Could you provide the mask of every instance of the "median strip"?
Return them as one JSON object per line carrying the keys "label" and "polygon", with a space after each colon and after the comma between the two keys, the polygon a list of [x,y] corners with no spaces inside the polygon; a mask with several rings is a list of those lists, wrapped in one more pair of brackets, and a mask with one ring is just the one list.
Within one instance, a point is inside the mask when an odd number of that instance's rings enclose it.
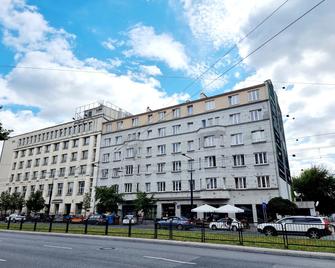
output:
{"label": "median strip", "polygon": [[45,247],[52,248],[67,249],[73,249],[70,247],[59,246],[53,245],[42,245]]}
{"label": "median strip", "polygon": [[194,265],[197,263],[189,262],[188,262],[176,260],[165,258],[160,257],[148,256],[142,256],[145,258],[154,259],[166,261],[176,263],[185,264]]}

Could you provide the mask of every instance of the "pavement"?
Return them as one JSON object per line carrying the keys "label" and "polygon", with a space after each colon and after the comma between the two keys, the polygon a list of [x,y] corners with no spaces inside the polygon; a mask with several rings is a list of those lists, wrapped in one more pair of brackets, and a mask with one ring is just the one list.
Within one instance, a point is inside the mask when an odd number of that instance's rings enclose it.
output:
{"label": "pavement", "polygon": [[289,255],[289,251],[259,250],[249,251],[245,246],[242,251],[230,246],[216,245],[202,245],[198,243],[170,241],[163,241],[126,238],[103,237],[67,234],[44,234],[23,232],[1,231],[0,236],[0,267],[81,267],[162,267],[234,267],[311,267],[334,267],[335,254],[301,254]]}

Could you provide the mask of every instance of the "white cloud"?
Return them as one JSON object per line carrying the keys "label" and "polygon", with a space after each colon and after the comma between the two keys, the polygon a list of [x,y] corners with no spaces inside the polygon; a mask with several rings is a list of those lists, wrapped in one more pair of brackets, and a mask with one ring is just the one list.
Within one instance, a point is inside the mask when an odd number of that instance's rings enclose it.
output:
{"label": "white cloud", "polygon": [[107,40],[102,42],[102,46],[106,48],[107,49],[111,50],[115,50],[118,45],[119,47],[120,43],[118,42],[119,41],[114,39],[108,38]]}
{"label": "white cloud", "polygon": [[146,74],[154,76],[161,75],[162,75],[162,72],[161,71],[157,66],[153,65],[147,66],[149,65],[141,65],[140,67],[142,71]]}
{"label": "white cloud", "polygon": [[146,26],[139,24],[137,24],[128,32],[129,42],[128,44],[131,48],[125,52],[125,56],[137,56],[149,59],[162,61],[166,63],[169,67],[175,70],[187,70],[188,66],[188,58],[186,54],[184,46],[179,42],[173,39],[173,37],[168,34],[164,33],[160,34],[156,34],[153,27]]}

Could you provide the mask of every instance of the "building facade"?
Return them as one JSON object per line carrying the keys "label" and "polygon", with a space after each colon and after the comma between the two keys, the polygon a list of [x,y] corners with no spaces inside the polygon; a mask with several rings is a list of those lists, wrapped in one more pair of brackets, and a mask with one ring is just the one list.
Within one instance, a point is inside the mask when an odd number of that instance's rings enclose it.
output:
{"label": "building facade", "polygon": [[[73,121],[66,123],[12,137],[4,142],[3,148],[0,160],[0,179],[2,187],[0,191],[18,192],[23,194],[27,200],[31,193],[39,190],[43,192],[43,196],[50,209],[50,214],[79,214],[83,213],[83,198],[86,192],[93,197],[98,168],[100,144],[102,125],[105,121],[122,117],[130,114],[110,105],[93,104],[77,108]],[[94,202],[93,198],[91,200],[91,210],[93,210]]]}
{"label": "building facade", "polygon": [[120,208],[123,214],[135,212],[133,202],[139,190],[153,195],[158,200],[154,209],[153,218],[169,215],[188,216],[191,208],[191,192],[193,192],[193,202],[195,207],[205,203],[218,206],[229,203],[244,208],[244,216],[255,222],[263,217],[262,203],[267,202],[273,197],[281,196],[290,199],[290,177],[282,118],[276,94],[269,79],[262,84],[210,97],[203,94],[200,99],[161,109],[106,122],[103,123],[99,161],[98,186],[112,186],[122,193],[126,201]]}

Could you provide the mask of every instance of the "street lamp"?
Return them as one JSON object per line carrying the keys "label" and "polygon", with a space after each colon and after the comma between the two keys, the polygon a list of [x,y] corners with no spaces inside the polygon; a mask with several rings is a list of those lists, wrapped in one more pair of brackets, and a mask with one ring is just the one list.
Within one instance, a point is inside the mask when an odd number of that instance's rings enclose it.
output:
{"label": "street lamp", "polygon": [[193,163],[194,159],[186,154],[183,153],[182,155],[192,161],[189,163],[191,163],[190,168],[191,168],[190,173],[190,200],[191,204],[190,215],[192,215],[193,203]]}

